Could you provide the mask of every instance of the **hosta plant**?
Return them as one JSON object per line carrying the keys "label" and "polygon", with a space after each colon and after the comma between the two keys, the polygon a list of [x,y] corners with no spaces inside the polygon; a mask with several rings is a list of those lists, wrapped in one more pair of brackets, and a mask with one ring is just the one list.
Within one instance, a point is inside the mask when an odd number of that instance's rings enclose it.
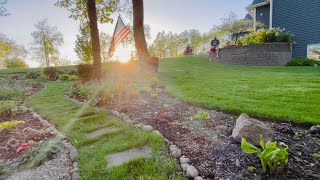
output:
{"label": "hosta plant", "polygon": [[257,154],[257,155],[260,159],[263,170],[264,174],[265,173],[269,170],[270,174],[277,173],[275,174],[282,172],[285,166],[288,162],[288,147],[282,148],[283,147],[278,147],[277,142],[273,142],[269,141],[266,144],[261,134],[260,139],[260,145],[262,148],[262,150],[253,145],[249,143],[243,138],[242,139],[241,145],[242,149],[245,153],[253,154]]}

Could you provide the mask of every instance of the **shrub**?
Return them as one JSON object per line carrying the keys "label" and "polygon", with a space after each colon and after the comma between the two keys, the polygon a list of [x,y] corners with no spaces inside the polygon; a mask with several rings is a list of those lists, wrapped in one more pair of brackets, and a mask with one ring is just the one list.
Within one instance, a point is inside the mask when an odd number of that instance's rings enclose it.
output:
{"label": "shrub", "polygon": [[3,100],[19,100],[23,98],[24,97],[27,90],[26,86],[27,87],[28,86],[26,82],[22,81],[15,81],[9,80],[5,80],[0,82],[0,101]]}
{"label": "shrub", "polygon": [[267,168],[269,169],[270,173],[277,173],[282,172],[285,166],[288,162],[288,147],[284,148],[279,147],[277,146],[277,142],[273,142],[269,141],[266,144],[261,134],[260,139],[260,145],[262,148],[262,152],[260,149],[249,143],[243,138],[242,137],[241,146],[242,150],[246,153],[253,154],[257,154],[257,155],[260,159],[263,170],[263,172],[267,172]]}
{"label": "shrub", "polygon": [[267,30],[265,29],[261,29],[259,30],[255,33],[253,32],[248,35],[244,37],[243,42],[244,45],[255,44],[259,44],[275,42],[279,42],[292,43],[293,41],[294,36],[291,34],[279,28],[272,28]]}
{"label": "shrub", "polygon": [[236,42],[236,45],[243,45],[243,38],[239,37]]}
{"label": "shrub", "polygon": [[194,116],[195,119],[202,120],[206,120],[210,119],[210,114],[208,112],[200,110],[201,111],[196,112],[198,113]]}
{"label": "shrub", "polygon": [[69,80],[74,81],[79,80],[78,76],[74,75],[70,75],[69,78]]}
{"label": "shrub", "polygon": [[20,124],[24,124],[26,122],[18,120],[14,120],[12,121],[8,121],[0,123],[0,129],[8,129],[8,130]]}
{"label": "shrub", "polygon": [[15,101],[0,101],[0,116],[2,116],[11,115],[13,111],[14,112],[17,108],[17,105]]}
{"label": "shrub", "polygon": [[287,66],[313,66],[319,62],[313,59],[303,58],[295,58],[297,59],[290,60],[287,64]]}
{"label": "shrub", "polygon": [[90,64],[79,64],[77,67],[77,72],[81,81],[84,83],[85,82],[87,82],[91,80],[93,75],[93,66]]}
{"label": "shrub", "polygon": [[28,72],[25,77],[27,79],[37,79],[40,75],[40,74],[32,72]]}
{"label": "shrub", "polygon": [[54,67],[47,67],[43,70],[43,74],[48,76],[52,75],[56,75],[57,73],[57,69]]}
{"label": "shrub", "polygon": [[24,68],[28,67],[27,63],[21,59],[17,58],[11,58],[13,59],[8,59],[4,61],[4,66],[7,68]]}
{"label": "shrub", "polygon": [[66,81],[64,80],[69,80],[70,79],[70,75],[68,74],[60,74],[58,75],[59,79]]}

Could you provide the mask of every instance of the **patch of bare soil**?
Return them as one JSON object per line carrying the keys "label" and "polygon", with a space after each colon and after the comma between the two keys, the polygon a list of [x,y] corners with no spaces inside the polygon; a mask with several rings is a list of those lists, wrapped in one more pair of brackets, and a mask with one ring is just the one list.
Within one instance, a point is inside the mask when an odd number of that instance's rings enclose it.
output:
{"label": "patch of bare soil", "polygon": [[[141,94],[138,98],[128,100],[122,99],[108,105],[104,106],[109,109],[125,113],[131,118],[137,121],[151,125],[162,133],[168,139],[178,146],[186,156],[190,157],[192,163],[199,171],[202,176],[213,179],[254,179],[258,178],[265,179],[320,179],[320,160],[310,155],[320,151],[320,143],[318,138],[310,136],[307,130],[299,127],[292,127],[287,130],[285,124],[281,124],[270,122],[265,122],[269,127],[275,131],[277,141],[285,144],[289,146],[289,162],[284,172],[278,175],[261,175],[261,169],[260,160],[254,155],[247,154],[242,151],[240,144],[234,141],[231,137],[232,131],[235,125],[236,117],[228,114],[198,107],[180,101],[174,98],[161,89],[157,89],[157,97],[153,97],[149,94]],[[209,120],[196,120],[192,118],[199,110],[203,110],[209,112],[211,116]],[[250,172],[246,169],[250,166],[255,167],[258,172]]]}

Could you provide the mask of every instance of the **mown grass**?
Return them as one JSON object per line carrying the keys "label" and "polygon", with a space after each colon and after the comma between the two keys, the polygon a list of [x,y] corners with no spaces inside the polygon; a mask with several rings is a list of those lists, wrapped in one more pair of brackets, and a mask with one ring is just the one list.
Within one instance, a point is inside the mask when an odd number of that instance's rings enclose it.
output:
{"label": "mown grass", "polygon": [[[71,82],[47,82],[45,84],[48,88],[26,100],[27,105],[31,107],[46,118],[68,137],[68,138],[77,149],[79,153],[79,162],[81,179],[110,179],[114,180],[123,179],[173,179],[182,179],[179,172],[175,159],[167,157],[161,153],[165,147],[163,140],[151,133],[147,133],[128,126],[110,116],[106,110],[100,110],[89,107],[83,107],[71,101],[64,98],[64,92],[71,86]],[[130,149],[135,147],[139,147],[145,145],[149,145],[152,150],[152,158],[145,160],[141,159],[137,159],[123,165],[109,169],[107,167],[106,155],[113,153]],[[88,138],[85,134],[109,126],[116,126],[120,128],[119,131],[106,134],[93,139]],[[70,126],[69,122],[76,122]]]}
{"label": "mown grass", "polygon": [[207,58],[200,56],[185,57],[170,59],[165,59],[160,61],[160,82],[172,95],[190,103],[210,108],[214,108],[228,111],[236,113],[247,113],[250,115],[260,116],[277,120],[286,121],[290,121],[298,123],[303,123],[320,124],[320,68],[314,67],[288,67],[284,66],[270,67],[235,66],[216,64],[208,62]]}

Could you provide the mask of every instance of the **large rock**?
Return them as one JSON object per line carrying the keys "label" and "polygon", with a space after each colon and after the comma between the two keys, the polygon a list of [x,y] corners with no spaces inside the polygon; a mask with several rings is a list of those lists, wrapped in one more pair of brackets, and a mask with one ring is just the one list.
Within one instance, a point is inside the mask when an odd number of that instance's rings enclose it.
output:
{"label": "large rock", "polygon": [[313,126],[309,129],[309,132],[312,134],[320,134],[320,125],[315,125]]}
{"label": "large rock", "polygon": [[260,135],[262,135],[265,140],[265,141],[274,140],[274,132],[270,129],[263,123],[262,122],[255,119],[249,117],[247,114],[244,113],[240,115],[236,121],[236,126],[233,130],[232,135],[233,139],[238,142],[241,142],[241,139],[244,138],[250,143],[255,145],[259,145],[260,143]]}

